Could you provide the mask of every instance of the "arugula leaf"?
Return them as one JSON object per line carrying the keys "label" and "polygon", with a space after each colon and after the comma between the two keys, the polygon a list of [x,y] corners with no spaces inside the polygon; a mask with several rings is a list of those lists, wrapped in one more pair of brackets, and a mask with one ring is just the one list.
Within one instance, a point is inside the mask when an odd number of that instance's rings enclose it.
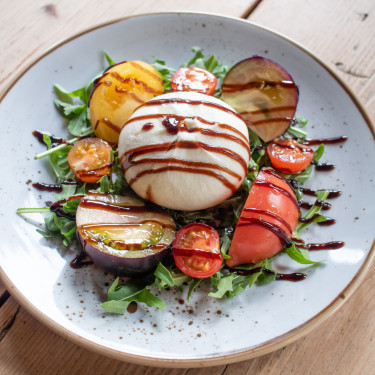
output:
{"label": "arugula leaf", "polygon": [[126,180],[122,171],[118,156],[118,151],[111,150],[111,159],[113,160],[110,171],[109,175],[103,176],[100,180],[98,189],[100,192],[113,194],[120,195],[128,195],[135,196],[134,191],[130,187]]}
{"label": "arugula leaf", "polygon": [[[66,147],[60,149],[53,153],[49,154],[49,160],[57,179],[64,180],[74,177],[74,173],[71,170],[67,158],[70,150],[72,146],[67,145]],[[51,149],[52,143],[50,138],[47,134],[43,134],[43,141],[47,146],[48,150]]]}
{"label": "arugula leaf", "polygon": [[74,98],[76,97],[74,94],[67,91],[61,86],[58,84],[54,84],[54,89],[57,96],[60,100],[61,103],[71,104],[74,102]]}
{"label": "arugula leaf", "polygon": [[64,117],[68,118],[80,115],[84,110],[86,108],[85,105],[77,104],[73,104],[68,102],[64,102],[60,100],[55,100],[55,104],[58,108],[64,115]]}
{"label": "arugula leaf", "polygon": [[[321,190],[316,193],[317,198],[314,204],[313,205],[307,212],[303,217],[303,219],[310,219],[315,215],[319,213],[322,207],[321,203],[319,202],[324,202],[327,198],[329,194],[329,191],[325,190]],[[298,234],[305,228],[311,223],[309,223],[300,222],[297,224],[296,233]],[[324,216],[320,215],[322,216],[317,217],[315,221],[323,221]]]}
{"label": "arugula leaf", "polygon": [[131,302],[144,303],[150,306],[163,309],[166,307],[164,302],[150,291],[152,288],[156,288],[160,291],[164,288],[175,287],[180,288],[185,283],[190,283],[191,285],[189,295],[201,280],[192,278],[180,272],[176,273],[166,267],[160,262],[153,274],[149,274],[139,279],[131,279],[125,284],[119,285],[119,278],[116,279],[110,287],[107,293],[107,301],[101,305],[106,311],[112,313],[123,314]]}
{"label": "arugula leaf", "polygon": [[196,46],[193,46],[191,49],[194,54],[194,56],[189,60],[187,64],[183,64],[180,66],[188,66],[197,65],[195,66],[201,65],[201,67],[204,67],[204,63],[203,61],[204,55],[200,47]]}
{"label": "arugula leaf", "polygon": [[231,239],[229,233],[233,231],[233,230],[226,228],[222,233],[220,236],[220,250],[223,257],[223,259],[230,259],[230,257],[226,254],[228,254],[231,243]]}
{"label": "arugula leaf", "polygon": [[152,285],[153,286],[157,287],[159,291],[164,288],[175,287],[181,290],[182,285],[190,283],[193,279],[182,272],[174,266],[166,267],[160,262],[154,273],[155,279]]}
{"label": "arugula leaf", "polygon": [[[174,286],[174,280],[171,274],[165,266],[161,263],[159,263],[155,271],[154,270],[154,274],[162,283],[164,288],[165,287],[170,287]],[[161,284],[160,282],[159,287]]]}
{"label": "arugula leaf", "polygon": [[314,152],[313,160],[316,162],[318,162],[322,156],[324,152],[325,148],[324,144],[319,145],[318,147]]}
{"label": "arugula leaf", "polygon": [[177,71],[175,69],[168,66],[164,60],[156,59],[153,55],[154,61],[151,65],[160,73],[164,83],[164,89],[166,92],[171,91],[171,79],[172,75]]}
{"label": "arugula leaf", "polygon": [[203,280],[204,279],[195,279],[194,277],[190,283],[189,291],[188,292],[187,299],[189,299],[192,293],[195,289]]}
{"label": "arugula leaf", "polygon": [[116,64],[116,63],[104,50],[104,55],[110,67],[111,66]]}
{"label": "arugula leaf", "polygon": [[70,200],[63,204],[63,208],[61,209],[67,213],[69,213],[75,215],[79,204],[81,200],[80,196],[79,198],[78,196],[77,199],[70,199]]}
{"label": "arugula leaf", "polygon": [[[85,184],[78,184],[66,182],[65,184],[64,181],[61,185],[63,189],[63,190],[60,194],[56,194],[54,195],[55,199],[59,201],[62,200],[72,197],[76,195],[86,195],[89,189],[87,185]],[[65,206],[75,202],[75,200],[71,199],[73,200],[66,202]]]}
{"label": "arugula leaf", "polygon": [[110,183],[109,179],[107,175],[104,175],[99,181],[99,191],[103,193],[107,193],[111,191]]}
{"label": "arugula leaf", "polygon": [[221,298],[228,293],[233,291],[233,279],[235,275],[234,273],[231,273],[219,279],[216,285],[216,287],[217,291],[209,293],[208,296],[215,298]]}
{"label": "arugula leaf", "polygon": [[264,165],[266,153],[266,143],[261,140],[258,135],[249,128],[248,127],[249,141],[252,149],[251,158],[252,165],[249,167],[256,167],[258,172]]}
{"label": "arugula leaf", "polygon": [[243,276],[234,274],[233,281],[233,291],[229,291],[226,293],[227,297],[232,298],[246,289],[252,286],[258,279],[261,276],[262,272],[261,270],[259,271],[246,276]]}
{"label": "arugula leaf", "polygon": [[307,265],[308,264],[313,264],[322,263],[319,261],[313,261],[309,259],[309,252],[307,251],[303,251],[306,249],[298,248],[294,242],[287,248],[283,251],[291,258],[297,262],[301,264]]}
{"label": "arugula leaf", "polygon": [[308,124],[308,120],[302,116],[297,114],[295,114],[294,119],[297,121],[299,129],[300,128],[304,128]]}
{"label": "arugula leaf", "polygon": [[87,132],[92,129],[91,123],[89,119],[89,109],[85,104],[81,113],[79,113],[71,119],[68,125],[68,132],[74,136],[79,136]]}
{"label": "arugula leaf", "polygon": [[76,226],[75,221],[62,217],[57,216],[55,213],[52,213],[44,219],[45,221],[46,230],[37,229],[36,231],[42,235],[43,237],[48,238],[58,237],[62,239],[65,246],[68,246],[76,240]]}
{"label": "arugula leaf", "polygon": [[[95,81],[102,76],[102,72],[101,72],[87,83],[86,85],[71,92],[69,92],[60,85],[56,84],[54,86],[55,93],[59,99],[55,99],[55,105],[64,117],[69,120],[68,123],[68,130],[71,135],[76,136],[80,136],[87,132],[91,127],[89,107],[88,109],[89,100]],[[104,55],[109,65],[113,65],[115,63],[105,51]]]}
{"label": "arugula leaf", "polygon": [[310,164],[310,165],[300,172],[295,174],[290,174],[280,173],[280,175],[284,178],[288,180],[293,180],[297,182],[299,183],[297,184],[304,184],[310,177],[313,170],[313,165]]}
{"label": "arugula leaf", "polygon": [[291,124],[288,129],[285,133],[286,134],[295,138],[303,138],[303,139],[307,137],[307,133],[306,132],[302,130],[307,124],[308,123],[307,119],[303,118],[303,117],[296,114],[295,114],[294,118]]}
{"label": "arugula leaf", "polygon": [[156,307],[161,309],[165,309],[166,305],[162,300],[150,292],[148,287],[143,285],[143,283],[138,280],[131,280],[124,285],[118,285],[119,279],[118,277],[111,286],[107,294],[108,300],[100,305],[109,313],[124,314],[128,306],[132,302],[144,303],[151,307]]}
{"label": "arugula leaf", "polygon": [[[255,283],[264,284],[276,279],[276,273],[271,266],[271,259],[267,259],[257,264],[247,264],[235,267],[229,271],[224,268],[211,277],[210,280],[212,286],[215,291],[208,294],[210,296],[214,298],[221,298],[225,297],[232,298],[246,289],[251,287]],[[266,274],[265,271],[269,271]]]}
{"label": "arugula leaf", "polygon": [[[58,237],[62,239],[65,246],[69,246],[73,242],[77,240],[76,235],[76,231],[77,229],[75,221],[68,218],[59,216],[54,212],[49,211],[49,209],[45,209],[50,215],[44,218],[46,230],[37,229],[37,232],[46,238]],[[62,204],[62,211],[63,211],[74,216],[76,214],[77,208],[80,202],[80,197],[77,197],[77,199],[72,199]]]}

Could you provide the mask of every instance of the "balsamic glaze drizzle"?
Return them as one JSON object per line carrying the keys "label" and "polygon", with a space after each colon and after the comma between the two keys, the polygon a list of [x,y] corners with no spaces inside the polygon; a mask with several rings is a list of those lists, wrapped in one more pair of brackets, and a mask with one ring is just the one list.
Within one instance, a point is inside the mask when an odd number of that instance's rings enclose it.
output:
{"label": "balsamic glaze drizzle", "polygon": [[54,203],[50,206],[50,211],[56,214],[57,216],[62,217],[75,221],[75,215],[68,213],[62,209],[64,204],[65,203],[71,200],[84,198],[83,197],[83,195],[79,195],[81,196],[74,196],[58,201]]}
{"label": "balsamic glaze drizzle", "polygon": [[232,268],[228,268],[230,272],[232,272],[241,276],[248,276],[259,272],[263,272],[265,275],[270,276],[275,275],[276,279],[277,280],[295,281],[294,282],[305,280],[307,276],[305,275],[307,274],[299,273],[300,272],[294,273],[289,273],[287,274],[275,272],[271,270],[267,269],[263,267],[258,267],[248,270]]}
{"label": "balsamic glaze drizzle", "polygon": [[71,180],[67,180],[62,182],[59,184],[50,184],[37,182],[32,184],[32,186],[36,189],[40,191],[59,192],[59,193],[63,191],[63,185],[79,185],[79,183],[75,181]]}
{"label": "balsamic glaze drizzle", "polygon": [[340,190],[330,189],[314,189],[301,187],[298,182],[294,180],[290,180],[290,182],[294,189],[299,190],[304,194],[307,195],[312,196],[316,196],[316,194],[317,192],[327,190],[329,193],[327,199],[330,199],[339,197],[342,193]]}
{"label": "balsamic glaze drizzle", "polygon": [[93,261],[88,257],[84,251],[81,251],[70,263],[71,268],[78,269],[85,267],[86,267],[93,264]]}

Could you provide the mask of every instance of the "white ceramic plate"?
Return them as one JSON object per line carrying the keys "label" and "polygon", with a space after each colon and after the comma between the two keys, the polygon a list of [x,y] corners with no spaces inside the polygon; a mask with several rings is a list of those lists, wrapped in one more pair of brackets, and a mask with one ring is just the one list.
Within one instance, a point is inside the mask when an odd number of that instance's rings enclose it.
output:
{"label": "white ceramic plate", "polygon": [[[10,292],[38,319],[59,333],[79,344],[113,357],[144,364],[182,367],[221,364],[249,358],[278,348],[307,332],[342,304],[363,276],[373,257],[373,227],[375,211],[369,197],[375,197],[375,149],[369,121],[358,103],[339,80],[309,52],[283,37],[245,21],[213,15],[173,13],[138,16],[96,28],[60,44],[46,53],[17,79],[2,99],[0,114],[2,133],[0,149],[5,160],[2,164],[0,233],[1,243],[1,275]],[[64,122],[54,107],[53,83],[59,83],[69,90],[79,88],[105,67],[102,51],[106,51],[116,61],[138,59],[151,62],[153,54],[175,67],[188,60],[194,45],[202,47],[206,55],[215,54],[225,64],[233,64],[254,54],[263,55],[276,61],[289,71],[300,88],[299,113],[309,119],[311,137],[328,137],[346,135],[350,138],[344,145],[327,146],[324,161],[335,162],[335,171],[316,173],[309,187],[343,190],[342,196],[334,201],[329,215],[337,219],[335,226],[309,230],[303,235],[307,242],[345,241],[345,247],[339,250],[317,252],[311,255],[314,260],[326,259],[324,265],[303,270],[308,276],[307,280],[297,283],[281,281],[250,289],[233,299],[218,301],[206,297],[203,291],[196,293],[188,302],[185,295],[164,291],[162,297],[168,305],[164,311],[139,306],[135,313],[118,316],[107,314],[98,306],[104,299],[108,284],[114,279],[95,267],[73,270],[68,264],[76,254],[62,245],[42,239],[35,229],[44,220],[41,214],[28,215],[27,220],[16,215],[16,208],[43,206],[45,201],[53,200],[52,193],[41,193],[31,187],[30,182],[53,182],[45,161],[34,161],[32,156],[44,149],[31,135],[34,129],[46,130],[57,135],[66,135]],[[281,256],[274,266],[285,272],[301,271],[302,267]]]}

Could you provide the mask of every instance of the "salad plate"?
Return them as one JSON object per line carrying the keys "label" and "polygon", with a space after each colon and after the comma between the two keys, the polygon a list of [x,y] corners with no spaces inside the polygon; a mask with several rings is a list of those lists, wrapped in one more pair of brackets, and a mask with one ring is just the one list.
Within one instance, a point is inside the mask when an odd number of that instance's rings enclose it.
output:
{"label": "salad plate", "polygon": [[[54,46],[17,77],[1,99],[0,120],[3,135],[0,140],[5,162],[3,166],[4,178],[0,181],[1,199],[1,216],[0,274],[8,290],[34,317],[59,334],[84,347],[118,359],[146,365],[177,367],[211,366],[248,359],[275,350],[306,334],[340,307],[363,279],[374,257],[374,236],[375,208],[367,198],[375,196],[375,165],[374,128],[364,110],[351,92],[329,68],[309,51],[283,36],[243,20],[211,14],[191,13],[161,13],[141,15],[98,26]],[[232,65],[253,55],[259,55],[274,60],[290,73],[300,90],[297,113],[308,120],[307,131],[310,138],[349,137],[345,143],[327,145],[323,160],[335,164],[335,169],[328,172],[314,172],[306,187],[313,189],[332,189],[341,191],[341,196],[331,200],[332,207],[328,214],[337,221],[333,226],[308,228],[302,237],[306,242],[323,243],[331,241],[344,241],[341,249],[312,252],[311,259],[323,262],[313,266],[302,266],[282,254],[274,260],[274,267],[284,273],[303,272],[308,276],[301,282],[279,281],[259,286],[254,286],[233,298],[216,299],[208,297],[204,285],[187,298],[187,291],[164,290],[158,294],[167,303],[165,309],[141,306],[122,315],[108,314],[100,306],[114,277],[95,266],[74,269],[69,264],[77,255],[76,247],[65,247],[61,241],[45,239],[35,230],[43,227],[43,214],[16,215],[18,207],[44,207],[48,201],[55,201],[54,193],[38,191],[31,186],[33,182],[54,183],[54,178],[46,160],[34,160],[34,156],[45,149],[32,135],[34,129],[67,137],[66,123],[55,108],[53,84],[57,83],[72,91],[83,86],[107,66],[103,54],[104,50],[114,61],[139,60],[152,63],[155,56],[176,69],[191,58],[193,46],[199,46],[207,56],[214,54],[222,64]]]}

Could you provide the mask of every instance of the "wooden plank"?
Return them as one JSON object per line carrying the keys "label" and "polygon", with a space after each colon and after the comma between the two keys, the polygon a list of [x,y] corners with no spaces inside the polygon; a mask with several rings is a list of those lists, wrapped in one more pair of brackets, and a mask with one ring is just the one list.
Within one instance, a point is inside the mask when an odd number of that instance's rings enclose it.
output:
{"label": "wooden plank", "polygon": [[20,307],[16,303],[12,303],[9,294],[2,294],[3,298],[1,299],[0,318],[0,343],[4,339],[9,331],[12,327],[15,321],[19,311]]}
{"label": "wooden plank", "polygon": [[[375,309],[375,298],[372,298],[375,285],[375,277],[369,277],[344,306],[317,329],[297,342],[277,351],[255,359],[231,365],[200,369],[158,369],[127,364],[92,353],[65,340],[36,321],[21,308],[17,314],[18,304],[11,298],[6,301],[0,310],[0,325],[8,327],[0,343],[0,374],[37,374],[41,373],[68,374],[162,374],[185,375],[284,374],[288,373],[305,374],[356,374],[371,373],[375,365],[374,351],[375,320],[371,314]],[[331,66],[355,91],[373,118],[375,113],[374,40],[374,5],[372,0],[351,2],[345,0],[304,2],[297,0],[280,1],[272,0],[262,0],[250,16],[250,20],[278,31],[305,45]],[[54,43],[94,24],[136,13],[177,9],[211,11],[229,15],[241,16],[256,2],[244,4],[242,0],[216,1],[214,10],[211,2],[200,0],[191,2],[166,0],[157,2],[145,0],[141,3],[120,1],[111,3],[111,8],[105,2],[97,0],[83,0],[79,2],[71,0],[49,5],[45,1],[37,0],[32,2],[20,1],[1,4],[0,23],[0,44],[2,48],[0,59],[0,94],[12,78],[40,53]],[[368,275],[375,275],[375,265]]]}
{"label": "wooden plank", "polygon": [[[118,1],[110,3],[97,0],[64,0],[64,2],[48,2],[41,0],[32,1],[2,2],[0,16],[0,44],[2,52],[0,56],[0,96],[13,79],[31,62],[52,45],[60,41],[97,24],[136,14],[178,10],[207,12],[214,11],[219,14],[241,17],[256,1],[233,0],[229,2],[225,0],[216,0],[214,10],[211,1],[199,0],[163,0],[156,2],[152,0],[146,0],[142,2]],[[184,375],[188,372],[184,369],[158,369],[130,364],[104,357],[84,349],[55,334],[33,318],[11,297],[7,296],[5,286],[0,282],[0,297],[4,294],[4,300],[0,312],[0,374],[7,374],[94,374],[156,374]],[[207,370],[206,375],[218,373]]]}
{"label": "wooden plank", "polygon": [[0,366],[0,374],[70,374],[74,375],[93,374],[130,374],[135,375],[152,374],[185,375],[187,370],[183,369],[171,369],[166,372],[162,369],[155,370],[149,367],[130,364],[102,356],[84,349],[62,338],[35,320],[11,298],[0,308],[0,351],[1,355]]}
{"label": "wooden plank", "polygon": [[301,44],[310,50],[331,67],[349,86],[359,98],[371,117],[375,120],[375,108],[374,104],[375,96],[375,24],[374,20],[375,12],[375,2],[371,0],[360,0],[352,2],[345,0],[326,1],[322,0],[307,1],[293,0],[284,1],[272,0],[263,0],[250,15],[249,20],[283,34]]}
{"label": "wooden plank", "polygon": [[315,330],[300,340],[268,355],[238,364],[230,365],[224,375],[247,374],[274,375],[283,373],[308,374],[363,374],[371,372],[375,364],[374,352],[375,348],[375,320],[372,315],[375,308],[374,298],[369,298],[375,285],[375,277],[367,279],[345,305],[335,314],[329,318]]}
{"label": "wooden plank", "polygon": [[5,286],[1,281],[1,279],[0,282],[0,298],[3,294],[4,292],[5,294],[6,290]]}
{"label": "wooden plank", "polygon": [[[296,0],[281,1],[277,0],[262,0],[249,16],[249,20],[283,34],[308,48],[332,68],[351,88],[365,107],[373,122],[375,118],[375,26],[373,19],[375,12],[375,3],[370,0],[363,0],[352,2],[341,0],[330,1],[316,0],[311,2]],[[245,374],[265,374],[270,375],[294,373],[299,374],[358,374],[371,373],[375,365],[375,319],[373,313],[375,306],[374,290],[375,282],[375,263],[369,271],[366,279],[342,308],[307,336],[277,351],[255,359],[228,366],[224,375]]]}
{"label": "wooden plank", "polygon": [[181,0],[145,0],[141,2],[124,0],[111,2],[96,0],[64,0],[64,2],[48,2],[41,0],[32,1],[2,2],[0,16],[0,43],[1,47],[0,62],[0,96],[12,79],[39,55],[52,45],[64,39],[74,35],[95,25],[137,14],[182,10],[186,11],[215,12],[226,15],[240,17],[248,12],[248,10],[256,0],[245,1],[241,0],[216,0],[214,8],[211,1],[203,0],[193,0],[189,1]]}

